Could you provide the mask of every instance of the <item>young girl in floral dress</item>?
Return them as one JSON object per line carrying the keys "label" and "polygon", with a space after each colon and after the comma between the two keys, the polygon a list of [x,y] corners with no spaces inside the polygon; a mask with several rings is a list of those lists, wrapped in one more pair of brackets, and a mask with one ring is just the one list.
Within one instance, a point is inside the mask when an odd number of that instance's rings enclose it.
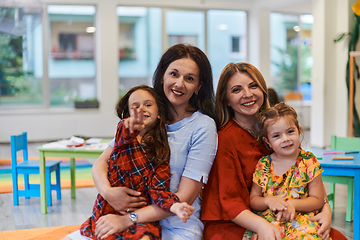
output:
{"label": "young girl in floral dress", "polygon": [[[312,153],[301,150],[301,142],[300,138],[301,128],[297,119],[297,114],[295,110],[282,102],[272,107],[263,111],[258,121],[259,133],[259,140],[263,142],[272,152],[271,154],[261,158],[256,167],[253,176],[253,182],[250,197],[250,204],[251,208],[268,221],[278,227],[283,239],[322,239],[316,234],[320,226],[317,222],[308,221],[308,217],[314,216],[322,207],[324,203],[324,194],[321,174],[323,170],[316,158]],[[258,239],[257,235],[254,231],[247,230],[244,235],[243,239]]]}
{"label": "young girl in floral dress", "polygon": [[[142,85],[130,89],[126,95],[122,97],[117,105],[117,111],[119,118],[123,119],[118,124],[113,151],[108,162],[108,178],[112,187],[118,187],[125,186],[142,193],[141,196],[146,198],[147,204],[155,203],[163,210],[177,214],[183,222],[186,222],[192,213],[194,208],[185,202],[179,203],[178,197],[169,190],[170,182],[170,176],[169,159],[170,153],[165,126],[165,109],[160,96],[150,87]],[[161,239],[161,228],[159,222],[141,223],[137,223],[137,214],[128,210],[125,214],[129,215],[129,221],[133,222],[132,226],[122,232],[114,232],[110,231],[100,239]],[[96,230],[97,225],[103,225],[101,217],[108,214],[115,214],[120,215],[120,213],[115,211],[99,193],[93,208],[93,215],[80,226],[81,239],[97,239],[98,234],[102,231],[102,226],[97,227],[101,230]],[[78,238],[71,235],[67,236],[72,239],[78,239]]]}

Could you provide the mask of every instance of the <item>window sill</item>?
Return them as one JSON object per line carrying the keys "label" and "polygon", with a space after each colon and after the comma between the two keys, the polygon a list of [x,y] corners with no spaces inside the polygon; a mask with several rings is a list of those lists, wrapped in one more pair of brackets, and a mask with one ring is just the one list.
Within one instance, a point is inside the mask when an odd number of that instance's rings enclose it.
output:
{"label": "window sill", "polygon": [[5,109],[7,108],[0,109],[0,115],[18,115],[23,114],[21,115],[27,114],[31,114],[29,115],[36,114],[65,114],[69,113],[70,114],[78,112],[94,112],[99,111],[99,108],[89,108],[77,109],[73,108],[69,107],[71,108],[34,108],[28,109],[30,108],[24,109],[25,108],[19,109]]}

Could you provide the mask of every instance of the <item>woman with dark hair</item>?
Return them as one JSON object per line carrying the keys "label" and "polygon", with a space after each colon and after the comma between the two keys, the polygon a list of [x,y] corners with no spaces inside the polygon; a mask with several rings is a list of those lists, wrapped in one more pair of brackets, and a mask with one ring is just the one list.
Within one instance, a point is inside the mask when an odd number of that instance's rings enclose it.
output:
{"label": "woman with dark hair", "polygon": [[139,197],[140,193],[131,189],[123,187],[112,188],[106,176],[107,161],[113,148],[112,142],[93,165],[93,179],[99,192],[112,207],[124,215],[105,215],[102,220],[105,227],[101,229],[97,229],[96,236],[100,238],[109,231],[122,232],[134,223],[126,213],[133,212],[137,217],[136,221],[140,223],[159,221],[162,228],[162,239],[168,240],[175,239],[202,240],[203,225],[200,219],[201,200],[199,194],[208,177],[217,149],[217,130],[216,119],[213,107],[214,96],[211,66],[205,54],[199,48],[189,45],[178,44],[169,48],[163,55],[156,69],[153,79],[154,88],[161,96],[163,101],[168,107],[166,128],[171,152],[170,159],[171,178],[170,185],[170,190],[178,196],[181,202],[186,202],[196,208],[186,223],[178,220],[175,215],[165,212],[154,204],[142,208],[146,203],[143,198]]}
{"label": "woman with dark hair", "polygon": [[[220,76],[216,94],[215,110],[220,122],[220,129],[218,133],[219,144],[217,154],[209,176],[209,180],[204,190],[203,197],[201,218],[205,223],[204,240],[218,240],[241,239],[246,229],[256,232],[260,240],[280,240],[281,238],[279,230],[263,218],[253,213],[250,208],[250,191],[252,184],[252,177],[257,163],[260,158],[270,153],[268,149],[257,140],[257,122],[260,112],[269,108],[268,93],[266,83],[260,71],[251,64],[243,63],[229,63],[223,70]],[[332,239],[346,239],[341,233],[331,228],[331,213],[329,205],[325,203],[322,212],[308,220],[319,222],[321,226],[317,233],[325,240],[331,235]]]}
{"label": "woman with dark hair", "polygon": [[[178,197],[169,190],[170,186],[170,170],[169,166],[170,150],[165,125],[165,109],[160,96],[153,88],[145,85],[141,85],[132,88],[120,99],[117,105],[117,111],[120,121],[117,127],[114,147],[111,155],[108,161],[108,167],[107,176],[112,187],[128,187],[140,192],[149,204],[154,203],[165,211],[174,213],[185,222],[192,213],[193,208],[185,202],[179,203]],[[108,214],[119,215],[119,213],[98,193],[91,216],[80,226],[80,230],[69,235],[61,240],[72,239],[98,239],[95,234],[97,228],[102,228],[102,217]],[[134,225],[122,232],[108,231],[104,238],[109,240],[122,239],[140,239],[142,240],[159,239],[161,235],[161,228],[158,222],[150,222]],[[129,131],[129,122],[133,122],[132,127],[137,131]],[[132,213],[128,213],[130,218]]]}
{"label": "woman with dark hair", "polygon": [[[216,120],[216,116],[214,112],[214,99],[213,79],[211,66],[205,54],[201,50],[196,47],[189,45],[178,44],[168,49],[161,59],[154,73],[153,80],[153,85],[155,90],[162,96],[165,103],[171,109],[176,111],[174,107],[166,95],[163,86],[163,81],[164,75],[166,71],[171,63],[177,60],[184,59],[191,59],[196,63],[198,70],[199,81],[201,86],[200,90],[193,95],[189,100],[189,104],[195,109],[200,110],[203,114],[207,115]],[[168,121],[173,121],[173,116],[170,113]]]}

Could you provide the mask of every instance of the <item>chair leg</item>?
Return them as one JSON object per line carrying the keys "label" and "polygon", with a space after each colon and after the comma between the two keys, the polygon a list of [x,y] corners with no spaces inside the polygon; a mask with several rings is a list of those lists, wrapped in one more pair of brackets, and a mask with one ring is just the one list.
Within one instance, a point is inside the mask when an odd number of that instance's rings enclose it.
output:
{"label": "chair leg", "polygon": [[[24,178],[24,185],[25,193],[28,193],[28,190],[30,190],[29,181],[29,174],[23,174]],[[29,196],[25,196],[25,199],[29,199],[30,198]]]}
{"label": "chair leg", "polygon": [[13,169],[12,172],[12,178],[13,194],[13,202],[14,206],[20,205],[19,204],[18,187],[18,175],[15,169]]}
{"label": "chair leg", "polygon": [[354,190],[354,181],[353,179],[349,179],[348,182],[347,187],[348,185],[347,198],[347,203],[346,216],[346,220],[347,222],[351,222],[353,219],[353,214],[354,202],[353,198]]}
{"label": "chair leg", "polygon": [[46,174],[46,192],[47,202],[47,206],[52,206],[51,187],[51,174],[50,169],[46,169],[45,176]]}
{"label": "chair leg", "polygon": [[61,199],[61,188],[60,173],[60,164],[56,170],[56,187],[57,195],[57,199]]}
{"label": "chair leg", "polygon": [[329,188],[329,195],[332,196],[329,200],[329,204],[331,209],[333,210],[335,205],[335,183],[330,183]]}

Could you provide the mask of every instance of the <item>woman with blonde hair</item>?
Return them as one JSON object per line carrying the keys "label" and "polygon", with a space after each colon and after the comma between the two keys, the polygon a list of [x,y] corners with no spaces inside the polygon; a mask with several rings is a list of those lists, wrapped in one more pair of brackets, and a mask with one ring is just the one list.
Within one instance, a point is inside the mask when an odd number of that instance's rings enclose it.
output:
{"label": "woman with blonde hair", "polygon": [[[260,240],[277,240],[281,239],[279,230],[263,218],[253,213],[250,208],[250,191],[252,183],[252,178],[255,167],[259,159],[264,156],[270,154],[269,150],[257,140],[257,121],[261,112],[269,107],[268,95],[266,83],[262,75],[258,69],[249,63],[229,63],[222,71],[217,88],[215,104],[215,110],[220,122],[220,129],[218,133],[218,150],[203,194],[202,211],[201,219],[205,222],[204,240],[216,240],[241,239],[246,229],[257,232]],[[329,239],[331,227],[331,212],[328,204],[324,204],[322,212],[308,220],[316,221],[321,224],[318,234],[322,234],[322,239]],[[343,235],[335,230],[337,235],[331,235],[333,239],[346,239]]]}

